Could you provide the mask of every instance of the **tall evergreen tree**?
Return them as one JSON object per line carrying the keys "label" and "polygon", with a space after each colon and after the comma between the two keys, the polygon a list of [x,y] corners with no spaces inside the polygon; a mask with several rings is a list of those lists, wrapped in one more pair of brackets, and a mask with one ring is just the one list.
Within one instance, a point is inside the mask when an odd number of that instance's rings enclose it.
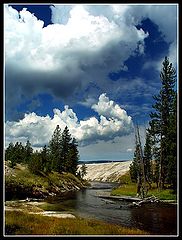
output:
{"label": "tall evergreen tree", "polygon": [[174,88],[176,80],[176,72],[172,65],[172,63],[169,63],[169,60],[166,56],[163,62],[163,65],[160,76],[162,87],[161,85],[160,93],[152,98],[156,101],[153,107],[156,110],[150,114],[151,119],[150,123],[151,129],[151,134],[156,135],[159,140],[160,153],[159,160],[160,158],[159,165],[159,188],[163,190],[167,175],[168,169],[170,165],[169,162],[170,161],[169,154],[170,150],[169,149],[170,136],[168,130],[169,132],[171,122],[170,119],[171,114],[173,114],[173,109],[175,94]]}
{"label": "tall evergreen tree", "polygon": [[5,151],[5,159],[10,161],[10,165],[11,167],[15,167],[16,165],[16,163],[22,163],[24,160],[25,153],[25,149],[21,142],[16,142],[14,146],[11,142]]}
{"label": "tall evergreen tree", "polygon": [[39,175],[42,170],[42,164],[41,153],[37,151],[33,153],[28,163],[28,167],[31,172],[35,174]]}
{"label": "tall evergreen tree", "polygon": [[16,142],[14,146],[13,155],[13,157],[11,163],[12,163],[12,167],[13,167],[17,164],[15,163],[22,163],[24,160],[24,154],[25,152],[24,147],[21,142],[19,143],[20,142]]}
{"label": "tall evergreen tree", "polygon": [[69,152],[68,150],[67,163],[67,171],[73,173],[75,175],[76,175],[78,162],[79,158],[79,153],[77,147],[77,143],[75,138],[73,138],[72,143],[71,141]]}
{"label": "tall evergreen tree", "polygon": [[74,138],[72,139],[71,135],[67,126],[65,128],[62,133],[60,128],[58,124],[54,132],[51,140],[49,144],[50,158],[52,162],[52,169],[59,172],[70,172],[76,175],[77,167],[79,156],[76,140]]}
{"label": "tall evergreen tree", "polygon": [[14,150],[14,146],[12,142],[11,142],[5,151],[5,160],[8,161],[12,161],[13,157]]}
{"label": "tall evergreen tree", "polygon": [[69,130],[67,126],[66,126],[64,130],[63,129],[62,138],[62,153],[61,151],[62,157],[62,170],[66,172],[70,170],[69,169],[71,164],[70,160],[71,156],[70,149],[71,151],[71,140],[72,142],[71,133],[70,135]]}
{"label": "tall evergreen tree", "polygon": [[30,161],[33,151],[33,147],[32,149],[31,144],[29,140],[28,139],[24,148],[24,162],[27,163]]}
{"label": "tall evergreen tree", "polygon": [[130,172],[131,180],[137,183],[137,196],[142,196],[143,192],[142,189],[143,185],[143,181],[145,178],[144,173],[143,169],[144,171],[143,159],[141,145],[139,137],[139,130],[138,125],[135,132],[135,149],[133,161],[131,165],[130,166]]}
{"label": "tall evergreen tree", "polygon": [[140,159],[140,154],[139,145],[140,144],[136,143],[134,154],[133,160],[131,164],[130,165],[129,170],[130,168],[130,177],[132,182],[136,182],[136,184],[139,179],[140,177],[141,179],[141,174]]}
{"label": "tall evergreen tree", "polygon": [[151,187],[152,177],[151,160],[152,162],[152,144],[151,137],[149,131],[146,131],[146,140],[144,148],[144,160],[145,174],[146,180],[150,187]]}
{"label": "tall evergreen tree", "polygon": [[174,98],[173,107],[173,109],[170,115],[169,121],[168,136],[168,141],[167,145],[168,149],[167,164],[168,162],[167,169],[167,181],[173,188],[175,191],[177,188],[177,93]]}
{"label": "tall evergreen tree", "polygon": [[51,171],[51,168],[50,155],[46,145],[45,144],[41,152],[41,158],[42,166],[41,170],[47,173]]}
{"label": "tall evergreen tree", "polygon": [[57,125],[55,130],[49,143],[50,156],[52,164],[51,169],[55,170],[56,171],[61,172],[62,170],[62,138],[61,130],[59,126],[60,125]]}

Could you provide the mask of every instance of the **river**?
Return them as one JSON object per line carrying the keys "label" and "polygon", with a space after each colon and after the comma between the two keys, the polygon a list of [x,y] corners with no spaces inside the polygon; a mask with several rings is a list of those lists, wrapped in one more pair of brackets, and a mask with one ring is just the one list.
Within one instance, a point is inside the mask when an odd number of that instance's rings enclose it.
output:
{"label": "river", "polygon": [[75,214],[76,216],[96,219],[103,220],[106,222],[118,224],[129,227],[135,227],[146,231],[153,235],[177,235],[177,206],[173,204],[150,204],[137,208],[132,208],[128,207],[128,202],[122,201],[114,201],[114,205],[111,201],[105,201],[97,196],[99,194],[103,194],[103,192],[110,192],[113,188],[117,186],[117,183],[111,183],[91,182],[91,187],[77,192],[71,192],[63,197],[57,197],[47,201],[57,205],[57,209],[65,209],[69,212]]}

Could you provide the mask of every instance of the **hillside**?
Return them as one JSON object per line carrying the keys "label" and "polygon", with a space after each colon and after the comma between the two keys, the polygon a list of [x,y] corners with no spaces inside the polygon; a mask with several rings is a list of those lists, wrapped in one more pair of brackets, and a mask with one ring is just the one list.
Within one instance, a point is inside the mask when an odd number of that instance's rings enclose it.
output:
{"label": "hillside", "polygon": [[14,198],[23,199],[28,197],[31,198],[44,198],[66,192],[68,191],[79,190],[86,187],[86,182],[79,179],[70,173],[66,173],[60,174],[57,172],[52,172],[48,174],[43,173],[43,172],[38,175],[32,174],[29,170],[26,165],[19,164],[18,163],[14,169],[9,167],[7,163],[5,163],[5,194],[6,200],[10,200]]}
{"label": "hillside", "polygon": [[[85,164],[85,165],[87,168],[87,173],[84,177],[84,179],[91,181],[100,181],[107,182],[105,181],[112,182],[119,182],[119,178],[127,172],[131,163],[131,161],[127,161],[123,162],[119,162],[105,163],[101,163]],[[78,172],[80,169],[81,165],[82,164],[78,165]]]}

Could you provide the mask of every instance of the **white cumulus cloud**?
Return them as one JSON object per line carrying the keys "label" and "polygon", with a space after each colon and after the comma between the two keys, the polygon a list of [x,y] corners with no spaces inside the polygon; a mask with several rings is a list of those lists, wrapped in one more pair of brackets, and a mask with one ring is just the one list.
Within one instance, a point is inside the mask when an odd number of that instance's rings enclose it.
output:
{"label": "white cumulus cloud", "polygon": [[116,119],[126,121],[129,125],[131,121],[131,117],[127,115],[126,111],[123,109],[117,104],[114,101],[110,100],[109,99],[106,95],[106,93],[102,93],[99,98],[99,102],[98,103],[93,105],[92,108],[93,109],[101,115],[105,116],[111,119],[111,118],[115,118]]}
{"label": "white cumulus cloud", "polygon": [[[65,106],[62,112],[58,109],[53,109],[54,115],[52,119],[50,116],[39,116],[33,112],[26,114],[23,119],[16,122],[7,121],[5,126],[6,138],[6,146],[10,142],[20,141],[24,142],[29,139],[34,147],[39,147],[44,145],[48,143],[51,137],[56,126],[59,125],[63,131],[66,125],[69,129],[72,136],[76,138],[80,145],[87,145],[91,143],[95,143],[101,140],[108,141],[115,138],[115,137],[127,135],[131,133],[133,129],[132,121],[130,116],[118,105],[112,101],[110,101],[106,94],[102,94],[99,98],[98,104],[92,106],[99,114],[99,120],[95,117],[91,117],[86,120],[78,120],[75,112],[67,106]],[[101,110],[104,105],[105,107],[105,111]],[[108,114],[107,110],[111,112]]]}
{"label": "white cumulus cloud", "polygon": [[[136,49],[139,54],[143,54],[144,39],[149,36],[142,29],[138,29],[132,24],[128,25],[125,21],[119,21],[115,18],[115,14],[110,6],[105,7],[105,16],[102,6],[72,5],[64,10],[63,6],[60,8],[59,6],[51,7],[53,24],[43,27],[44,23],[31,13],[25,8],[19,12],[6,4],[4,10],[5,61],[6,95],[6,101],[7,111],[12,110],[26,98],[32,98],[41,92],[47,93],[62,100],[67,104],[76,97],[81,97],[76,101],[87,100],[87,95],[84,100],[82,97],[87,88],[91,98],[96,91],[89,87],[93,85],[102,92],[107,84],[108,72],[120,69],[127,69],[124,63],[131,55],[136,54]],[[63,21],[59,19],[63,19],[62,15],[66,16]],[[120,16],[125,13],[121,12]],[[12,85],[14,86],[12,92]]]}

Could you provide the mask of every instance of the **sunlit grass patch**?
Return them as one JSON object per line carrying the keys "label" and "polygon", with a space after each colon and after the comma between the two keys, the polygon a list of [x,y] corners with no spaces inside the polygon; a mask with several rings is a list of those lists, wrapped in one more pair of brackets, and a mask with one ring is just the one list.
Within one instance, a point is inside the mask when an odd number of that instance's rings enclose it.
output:
{"label": "sunlit grass patch", "polygon": [[177,195],[172,192],[174,191],[170,189],[166,189],[159,191],[159,190],[155,188],[156,189],[153,189],[149,190],[148,195],[149,196],[153,195],[160,199],[161,200],[177,200]]}
{"label": "sunlit grass patch", "polygon": [[[132,183],[130,177],[129,172],[127,172],[127,173],[120,177],[120,183],[121,185],[117,188],[112,190],[111,195],[115,195],[118,196],[123,195],[135,197],[137,193],[137,185],[136,183]],[[147,196],[149,196],[153,195],[160,199],[161,200],[175,200],[177,199],[177,195],[172,191],[174,190],[168,189],[160,190],[160,191],[157,189],[155,184],[152,184],[152,188],[148,190]]]}
{"label": "sunlit grass patch", "polygon": [[31,214],[26,214],[22,212],[13,212],[7,211],[5,215],[6,216],[5,221],[6,231],[6,235],[47,235],[141,235],[148,234],[147,232],[137,229],[132,229],[124,227],[118,225],[110,224],[97,220],[77,218],[78,219],[71,219],[67,218],[65,219],[61,219],[53,217],[49,217]]}
{"label": "sunlit grass patch", "polygon": [[136,196],[136,184],[132,184],[134,183],[130,184],[124,184],[117,188],[118,189],[113,189],[111,193],[111,195],[115,195],[117,196],[121,195],[132,196],[132,197]]}

